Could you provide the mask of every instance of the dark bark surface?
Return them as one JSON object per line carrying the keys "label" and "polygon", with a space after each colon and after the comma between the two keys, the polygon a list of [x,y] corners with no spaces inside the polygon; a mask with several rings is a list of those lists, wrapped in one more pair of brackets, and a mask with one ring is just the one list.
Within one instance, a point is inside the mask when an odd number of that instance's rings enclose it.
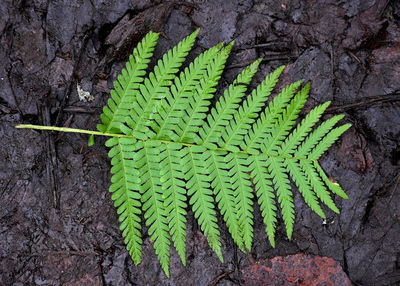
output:
{"label": "dark bark surface", "polygon": [[[226,263],[221,264],[208,246],[204,237],[190,215],[188,222],[188,266],[182,266],[176,254],[172,255],[171,280],[164,277],[147,236],[144,241],[143,263],[134,267],[127,253],[119,232],[116,214],[108,190],[110,165],[103,139],[98,138],[94,147],[87,147],[87,137],[83,135],[42,132],[13,129],[17,123],[26,123],[94,129],[109,89],[132,47],[150,29],[163,33],[155,55],[160,55],[197,27],[201,30],[194,54],[222,41],[235,41],[235,47],[224,76],[229,83],[243,66],[259,57],[265,58],[255,84],[267,73],[281,64],[287,65],[282,84],[303,78],[313,83],[312,93],[306,109],[331,99],[330,114],[345,113],[345,121],[354,125],[320,161],[328,174],[342,185],[351,198],[347,200],[335,199],[342,211],[340,215],[331,214],[326,224],[306,207],[296,194],[296,226],[291,242],[285,237],[282,223],[278,228],[276,249],[268,244],[260,216],[256,211],[255,238],[252,254],[257,260],[281,255],[303,253],[332,257],[339,262],[355,285],[400,285],[400,2],[396,0],[303,1],[297,0],[238,0],[226,1],[196,0],[170,3],[140,0],[2,0],[0,4],[0,159],[0,285],[206,285],[220,276],[219,285],[235,285],[239,283],[241,270],[251,262],[236,249],[224,226],[222,236]],[[77,96],[77,84],[93,95],[94,101],[84,102]]]}

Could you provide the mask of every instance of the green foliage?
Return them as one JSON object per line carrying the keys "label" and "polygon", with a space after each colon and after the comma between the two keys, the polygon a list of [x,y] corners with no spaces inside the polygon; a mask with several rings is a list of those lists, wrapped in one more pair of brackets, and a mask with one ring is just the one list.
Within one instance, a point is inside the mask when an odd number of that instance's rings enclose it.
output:
{"label": "green foliage", "polygon": [[189,204],[196,219],[209,244],[221,261],[223,260],[217,217],[217,208],[221,214],[235,243],[243,251],[251,251],[253,236],[253,206],[255,198],[259,204],[269,242],[275,247],[275,236],[279,206],[288,237],[292,236],[295,220],[295,210],[292,181],[310,208],[321,217],[326,218],[321,203],[335,212],[340,212],[331,197],[331,193],[348,198],[338,184],[331,182],[317,161],[350,125],[334,126],[343,116],[335,116],[314,127],[330,103],[325,103],[314,108],[297,124],[298,117],[307,100],[311,84],[302,85],[303,81],[298,81],[287,86],[264,107],[284,68],[280,67],[266,77],[264,81],[246,96],[247,89],[262,60],[257,60],[242,71],[212,107],[212,100],[232,46],[220,44],[204,52],[179,73],[180,68],[193,45],[197,30],[165,54],[146,77],[146,70],[158,37],[156,33],[149,33],[137,46],[121,74],[114,83],[114,88],[101,116],[102,124],[98,125],[98,131],[131,136],[132,138],[112,138],[107,141],[107,146],[111,147],[109,155],[112,160],[112,183],[110,189],[120,219],[122,234],[133,261],[138,264],[141,260],[141,227],[140,216],[142,212],[153,246],[165,273],[169,275],[170,242],[186,265],[186,224],[187,208]]}
{"label": "green foliage", "polygon": [[[197,30],[166,53],[156,64],[151,73],[146,73],[158,39],[158,34],[150,32],[135,48],[125,67],[114,83],[114,88],[100,118],[102,122],[97,127],[100,132],[62,128],[52,130],[111,136],[105,145],[111,149],[108,154],[111,159],[111,181],[110,192],[118,213],[123,239],[135,264],[141,263],[142,224],[146,225],[149,236],[164,272],[169,276],[170,250],[172,244],[185,265],[186,263],[186,218],[189,205],[209,244],[219,259],[223,261],[217,215],[219,211],[236,245],[244,252],[250,251],[252,246],[254,217],[253,210],[255,201],[259,205],[270,244],[275,247],[275,235],[280,211],[288,238],[292,237],[295,221],[295,208],[293,192],[297,189],[308,206],[320,217],[326,218],[321,202],[334,212],[340,212],[330,194],[348,198],[340,186],[329,179],[317,161],[351,124],[334,127],[343,116],[337,115],[317,125],[329,102],[316,106],[297,124],[298,119],[310,93],[310,83],[303,86],[303,81],[297,81],[284,88],[265,106],[283,71],[283,65],[271,73],[247,95],[248,87],[262,60],[256,61],[244,69],[213,105],[214,94],[233,44],[220,44],[199,55],[186,68],[182,66],[195,41]],[[52,129],[48,127],[36,127],[40,129]]]}

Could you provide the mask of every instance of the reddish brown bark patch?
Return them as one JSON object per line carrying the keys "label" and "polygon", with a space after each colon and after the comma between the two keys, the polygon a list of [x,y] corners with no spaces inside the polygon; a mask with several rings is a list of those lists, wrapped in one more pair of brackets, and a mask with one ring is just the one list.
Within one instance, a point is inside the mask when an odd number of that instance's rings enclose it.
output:
{"label": "reddish brown bark patch", "polygon": [[319,256],[300,254],[295,254],[297,255],[278,256],[271,259],[258,261],[258,262],[252,265],[245,267],[242,272],[242,283],[245,285],[303,285],[301,286],[324,285],[326,286],[331,285],[352,285],[350,280],[344,272],[339,262],[331,258]]}

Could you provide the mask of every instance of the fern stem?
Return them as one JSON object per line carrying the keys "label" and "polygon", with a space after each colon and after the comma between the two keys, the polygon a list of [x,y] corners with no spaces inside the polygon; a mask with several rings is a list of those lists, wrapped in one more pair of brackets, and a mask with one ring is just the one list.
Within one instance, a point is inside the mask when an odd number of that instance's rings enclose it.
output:
{"label": "fern stem", "polygon": [[[56,131],[74,133],[81,133],[85,134],[103,136],[123,138],[131,138],[136,139],[143,142],[143,140],[131,135],[119,134],[108,133],[104,133],[97,131],[88,130],[62,127],[48,126],[25,124],[15,125],[15,128],[24,129],[22,128],[41,130]],[[207,149],[213,151],[225,151],[231,153],[240,153],[245,154],[249,156],[255,156],[264,155],[268,157],[275,158],[290,159],[294,159],[302,161],[307,161],[314,162],[318,160],[306,158],[301,158],[291,155],[293,156],[283,155],[285,154],[274,155],[266,153],[261,152],[257,154],[250,153],[246,151],[241,150],[236,152],[223,148],[209,148],[203,145],[179,142],[179,144],[190,147],[203,146]],[[154,139],[148,139],[144,141],[148,141],[160,142],[164,144],[173,144],[177,143],[173,141]]]}
{"label": "fern stem", "polygon": [[89,130],[70,128],[63,127],[47,126],[36,125],[26,124],[21,124],[14,127],[20,129],[24,128],[40,130],[58,131],[62,132],[77,133],[82,133],[86,134],[103,136],[116,137],[133,138],[137,139],[133,136],[130,136],[123,134],[101,133],[103,132]]}

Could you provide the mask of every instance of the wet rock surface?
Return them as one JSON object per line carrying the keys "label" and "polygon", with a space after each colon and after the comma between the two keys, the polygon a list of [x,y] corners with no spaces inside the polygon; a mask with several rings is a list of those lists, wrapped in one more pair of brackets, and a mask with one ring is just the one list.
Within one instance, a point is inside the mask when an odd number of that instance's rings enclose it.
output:
{"label": "wet rock surface", "polygon": [[[355,285],[398,285],[400,281],[400,77],[400,3],[396,1],[370,0],[362,1],[235,0],[231,1],[196,0],[167,4],[163,1],[56,0],[6,0],[0,2],[0,129],[1,142],[0,189],[0,285],[194,285],[239,285],[243,268],[251,263],[246,256],[236,249],[222,225],[222,235],[226,263],[221,264],[210,249],[192,217],[188,218],[188,265],[183,268],[175,252],[172,257],[170,280],[162,273],[147,236],[144,245],[143,262],[135,267],[126,252],[118,229],[117,218],[107,189],[109,184],[109,163],[103,139],[98,138],[94,147],[87,148],[87,136],[13,129],[18,122],[94,129],[111,84],[126,58],[114,59],[115,51],[136,43],[150,28],[163,33],[156,54],[160,54],[197,27],[201,28],[196,53],[221,41],[235,41],[236,45],[224,76],[229,82],[245,63],[260,57],[266,58],[255,83],[259,82],[266,73],[282,64],[288,65],[282,83],[304,78],[314,83],[308,108],[327,100],[333,101],[328,116],[342,112],[353,126],[320,162],[328,174],[342,185],[351,198],[347,200],[335,199],[342,211],[340,215],[332,214],[325,223],[306,207],[300,197],[296,196],[297,222],[292,241],[287,240],[281,224],[278,230],[276,248],[271,248],[267,241],[260,216],[256,211],[255,238],[252,254],[255,259],[301,253],[331,257],[338,262]],[[110,41],[110,31],[123,25],[123,21],[135,23],[137,31],[125,31],[131,41]],[[93,95],[94,101],[80,102],[76,89],[77,83]],[[137,16],[164,20],[156,23],[147,20],[140,24]]]}

